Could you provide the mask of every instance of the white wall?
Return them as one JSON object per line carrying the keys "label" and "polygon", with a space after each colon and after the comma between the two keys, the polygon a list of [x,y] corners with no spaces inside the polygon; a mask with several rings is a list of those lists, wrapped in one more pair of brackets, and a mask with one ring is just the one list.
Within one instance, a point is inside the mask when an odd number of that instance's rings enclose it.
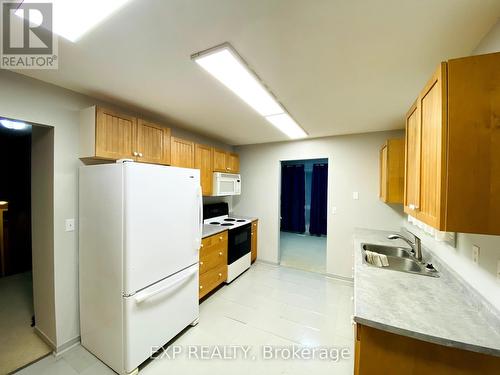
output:
{"label": "white wall", "polygon": [[[329,214],[327,244],[327,273],[348,278],[352,278],[352,236],[354,227],[364,227],[377,229],[398,230],[401,226],[403,216],[401,205],[389,206],[378,200],[379,173],[379,149],[388,138],[400,138],[404,136],[403,131],[393,131],[354,135],[331,137],[289,142],[243,146],[236,147],[236,151],[240,154],[240,160],[242,179],[242,195],[233,199],[233,209],[236,214],[259,217],[259,245],[258,258],[265,261],[277,263],[279,259],[279,222],[278,215],[280,203],[280,161],[317,158],[329,158],[328,195],[328,208]],[[352,200],[353,191],[359,192],[359,200]],[[331,214],[334,206],[338,209],[336,215]]]}
{"label": "white wall", "polygon": [[[77,93],[5,70],[0,70],[0,116],[22,120],[54,127],[54,184],[53,188],[54,204],[54,239],[53,259],[46,259],[46,262],[53,262],[54,272],[54,285],[47,284],[39,287],[49,289],[44,297],[48,299],[53,295],[54,301],[46,300],[47,305],[54,305],[55,313],[55,332],[42,332],[59,348],[79,337],[78,272],[78,231],[65,233],[64,224],[66,218],[78,218],[78,168],[81,164],[78,158],[79,136],[79,111],[91,105],[105,103]],[[174,127],[171,134],[227,149],[231,147]],[[38,321],[39,328],[52,327],[51,322]],[[37,313],[37,319],[44,319],[47,314]],[[154,121],[162,121],[149,115],[146,119]],[[37,245],[33,244],[33,249],[37,250]],[[111,105],[112,109],[121,109]]]}
{"label": "white wall", "polygon": [[[456,248],[452,247],[447,244],[435,241],[431,236],[425,234],[414,226],[407,223],[405,224],[410,230],[414,230],[421,235],[425,245],[431,249],[436,255],[449,265],[494,306],[500,311],[500,282],[496,276],[498,264],[500,261],[500,236],[490,236],[471,234],[458,233],[457,236]],[[486,36],[482,40],[474,51],[473,55],[497,52],[500,52],[500,19]],[[476,245],[480,247],[480,259],[477,265],[472,262],[472,246]]]}

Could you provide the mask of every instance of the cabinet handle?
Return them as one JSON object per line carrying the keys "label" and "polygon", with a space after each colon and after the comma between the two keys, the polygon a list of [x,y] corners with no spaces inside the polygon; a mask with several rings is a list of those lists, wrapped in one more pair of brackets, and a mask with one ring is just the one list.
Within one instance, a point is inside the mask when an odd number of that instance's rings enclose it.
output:
{"label": "cabinet handle", "polygon": [[135,152],[134,150],[133,154],[134,156],[138,156],[138,152]]}
{"label": "cabinet handle", "polygon": [[199,287],[200,290],[204,288],[203,287],[201,284]]}
{"label": "cabinet handle", "polygon": [[220,235],[219,238],[222,242],[223,238],[222,235],[221,237]]}
{"label": "cabinet handle", "polygon": [[220,273],[218,274],[219,278],[222,277],[222,273]]}
{"label": "cabinet handle", "polygon": [[140,157],[143,157],[143,154],[142,153],[138,153],[139,158]]}
{"label": "cabinet handle", "polygon": [[219,256],[223,256],[223,253],[221,252],[219,252]]}
{"label": "cabinet handle", "polygon": [[201,266],[204,264],[202,260],[200,263],[200,267]]}

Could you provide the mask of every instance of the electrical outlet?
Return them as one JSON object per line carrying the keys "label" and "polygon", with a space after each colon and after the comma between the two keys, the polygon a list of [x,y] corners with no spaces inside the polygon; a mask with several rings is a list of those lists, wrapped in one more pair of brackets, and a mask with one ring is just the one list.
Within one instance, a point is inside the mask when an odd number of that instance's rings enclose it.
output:
{"label": "electrical outlet", "polygon": [[472,248],[473,263],[478,264],[479,262],[480,251],[480,247],[476,245],[473,245]]}
{"label": "electrical outlet", "polygon": [[358,200],[359,198],[359,193],[357,192],[353,192],[352,194],[353,200]]}
{"label": "electrical outlet", "polygon": [[66,219],[65,224],[65,230],[66,232],[70,232],[75,230],[75,219]]}

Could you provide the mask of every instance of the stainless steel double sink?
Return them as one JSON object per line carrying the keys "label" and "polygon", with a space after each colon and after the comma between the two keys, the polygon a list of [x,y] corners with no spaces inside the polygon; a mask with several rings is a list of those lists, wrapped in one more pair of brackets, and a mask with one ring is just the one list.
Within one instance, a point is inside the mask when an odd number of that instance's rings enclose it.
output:
{"label": "stainless steel double sink", "polygon": [[[418,261],[410,252],[412,250],[401,247],[395,246],[378,245],[376,244],[362,243],[361,248],[363,259],[363,263],[373,267],[381,268],[403,272],[427,276],[434,277],[439,277],[438,273],[431,265],[430,267]],[[389,266],[385,267],[378,267],[367,262],[367,258],[366,251],[372,251],[377,253],[386,255],[388,260]]]}

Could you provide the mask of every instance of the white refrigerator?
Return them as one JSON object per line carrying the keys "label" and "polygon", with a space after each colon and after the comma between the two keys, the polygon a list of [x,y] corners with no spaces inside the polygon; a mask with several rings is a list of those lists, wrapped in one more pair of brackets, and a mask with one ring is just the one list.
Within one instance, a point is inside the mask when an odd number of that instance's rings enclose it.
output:
{"label": "white refrigerator", "polygon": [[134,373],[140,364],[149,358],[154,350],[167,343],[187,326],[196,324],[199,315],[198,298],[198,265],[202,231],[202,197],[198,170],[129,162],[80,167],[79,177],[79,245],[81,344],[119,374]]}

